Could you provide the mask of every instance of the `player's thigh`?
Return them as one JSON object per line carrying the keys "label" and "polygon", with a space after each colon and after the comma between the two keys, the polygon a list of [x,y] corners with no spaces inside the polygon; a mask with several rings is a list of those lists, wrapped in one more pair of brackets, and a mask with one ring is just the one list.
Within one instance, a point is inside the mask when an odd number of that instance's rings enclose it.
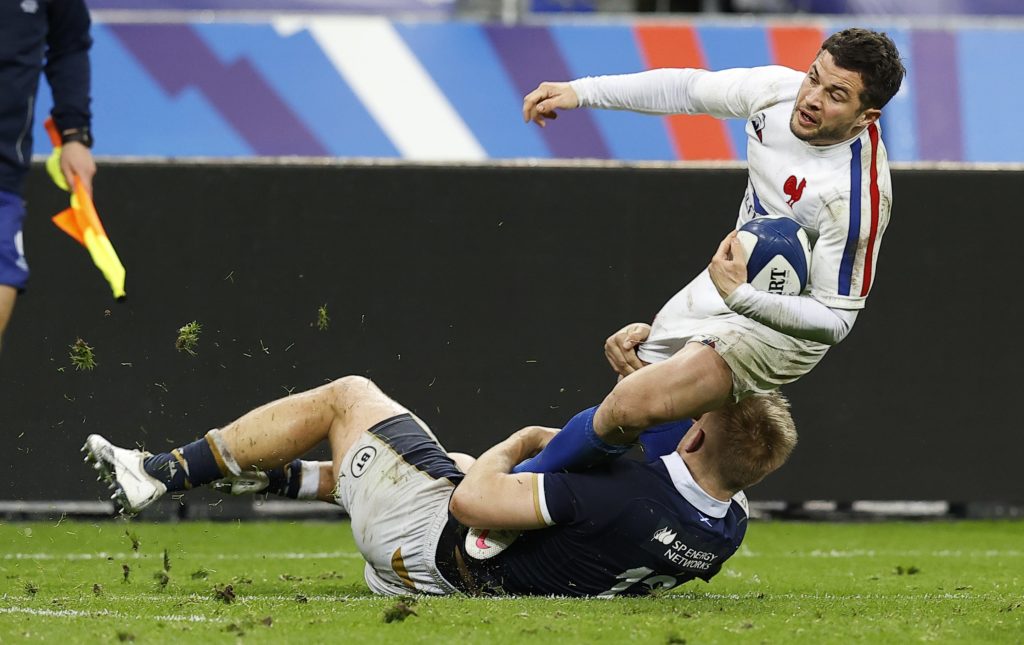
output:
{"label": "player's thigh", "polygon": [[731,368],[712,347],[698,342],[689,342],[681,350],[665,361],[646,367],[630,377],[638,381],[631,386],[635,390],[640,389],[640,396],[647,407],[658,412],[666,420],[693,417],[726,404],[731,398],[733,382]]}
{"label": "player's thigh", "polygon": [[8,322],[13,311],[18,291],[14,288],[6,285],[0,285],[0,334],[5,329]]}
{"label": "player's thigh", "polygon": [[[661,404],[675,409],[672,418],[693,417],[724,406],[732,400],[733,377],[731,368],[713,348],[700,342],[689,342],[679,352],[662,364],[665,368],[663,391],[667,397]],[[682,417],[676,415],[682,411]]]}
{"label": "player's thigh", "polygon": [[361,376],[347,376],[336,381],[331,384],[336,412],[334,421],[329,431],[329,436],[336,479],[340,463],[353,445],[363,433],[387,420],[410,412],[404,406],[388,396],[371,380]]}

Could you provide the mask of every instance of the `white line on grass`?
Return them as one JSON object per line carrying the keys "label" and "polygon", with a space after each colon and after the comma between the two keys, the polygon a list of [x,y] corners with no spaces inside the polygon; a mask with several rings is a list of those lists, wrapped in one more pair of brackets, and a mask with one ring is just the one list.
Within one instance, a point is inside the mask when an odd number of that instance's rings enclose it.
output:
{"label": "white line on grass", "polygon": [[[356,596],[347,595],[305,594],[298,590],[291,594],[263,594],[259,593],[247,594],[245,588],[235,586],[234,590],[236,595],[234,603],[243,604],[265,601],[295,603],[297,596],[302,596],[306,601],[315,602],[341,603],[379,601],[386,600],[385,596],[365,595]],[[146,602],[166,603],[169,595],[165,594],[116,594],[117,601],[131,602],[135,603]],[[191,600],[199,601],[211,598],[212,594],[207,595],[193,593],[182,596]],[[181,597],[176,597],[179,601]]]}
{"label": "white line on grass", "polygon": [[862,600],[908,600],[915,601],[954,600],[976,600],[987,597],[987,594],[947,593],[926,593],[914,594],[900,593],[886,594],[882,593],[850,594],[820,593],[783,593],[755,592],[740,594],[728,594],[687,592],[679,593],[679,597],[689,597],[696,600],[747,600],[751,599],[776,601],[781,600],[816,600],[839,601]]}
{"label": "white line on grass", "polygon": [[[206,558],[211,558],[219,560],[298,560],[308,559],[312,560],[342,558],[362,558],[358,552],[313,552],[309,553],[293,552],[259,554],[255,553],[209,554],[199,554],[189,553],[188,558],[200,560]],[[91,553],[56,553],[39,552],[35,553],[9,553],[3,554],[2,560],[73,560],[137,559],[143,556],[137,553],[109,553],[105,552]],[[159,557],[156,553],[152,557]]]}
{"label": "white line on grass", "polygon": [[937,550],[933,551],[917,550],[890,550],[868,549],[839,550],[835,549],[823,550],[780,552],[768,554],[741,547],[736,555],[741,557],[794,558],[844,558],[867,557],[936,557],[947,558],[952,557],[989,558],[1020,557],[1024,556],[1024,551],[1012,549],[1008,550]]}
{"label": "white line on grass", "polygon": [[[0,614],[27,614],[35,616],[55,617],[88,618],[110,617],[121,618],[132,618],[137,616],[128,616],[119,612],[104,610],[83,611],[68,609],[56,610],[19,607],[0,607]],[[172,622],[220,622],[202,615],[192,614],[190,615],[165,615],[150,617],[153,620]]]}

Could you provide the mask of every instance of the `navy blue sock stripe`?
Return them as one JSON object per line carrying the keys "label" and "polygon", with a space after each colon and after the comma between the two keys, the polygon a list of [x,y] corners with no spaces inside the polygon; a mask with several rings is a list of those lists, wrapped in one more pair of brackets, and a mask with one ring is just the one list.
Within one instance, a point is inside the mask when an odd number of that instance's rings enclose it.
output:
{"label": "navy blue sock stripe", "polygon": [[296,459],[284,466],[288,479],[288,486],[285,492],[285,496],[293,499],[297,499],[301,487],[302,473],[301,459]]}
{"label": "navy blue sock stripe", "polygon": [[188,480],[193,487],[204,485],[221,478],[228,473],[222,472],[208,440],[204,437],[178,449],[188,467]]}
{"label": "navy blue sock stripe", "polygon": [[152,456],[144,461],[143,467],[148,474],[164,483],[170,491],[179,491],[207,484],[223,477],[228,473],[222,472],[209,441],[204,437],[173,451]]}
{"label": "navy blue sock stripe", "polygon": [[297,458],[285,465],[264,471],[269,480],[266,492],[270,494],[297,499],[302,479],[302,461]]}
{"label": "navy blue sock stripe", "polygon": [[420,425],[410,414],[404,414],[385,420],[368,431],[383,440],[405,461],[414,467],[436,479],[445,478],[454,483],[461,481],[464,475],[441,447]]}
{"label": "navy blue sock stripe", "polygon": [[281,496],[285,496],[287,491],[289,482],[288,478],[288,474],[284,466],[265,471],[269,480],[267,490],[268,493]]}
{"label": "navy blue sock stripe", "polygon": [[189,486],[185,470],[175,456],[171,452],[150,456],[144,460],[143,467],[147,474],[162,482],[172,491],[186,490]]}

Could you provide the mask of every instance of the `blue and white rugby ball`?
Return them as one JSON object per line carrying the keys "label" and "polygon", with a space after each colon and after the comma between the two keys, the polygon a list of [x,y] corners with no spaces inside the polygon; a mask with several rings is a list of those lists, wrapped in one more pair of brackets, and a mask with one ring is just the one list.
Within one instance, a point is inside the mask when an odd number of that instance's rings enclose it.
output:
{"label": "blue and white rugby ball", "polygon": [[807,235],[795,220],[780,216],[763,216],[750,220],[739,229],[738,238],[747,256],[747,280],[755,289],[781,295],[798,295],[806,288],[810,271],[811,249]]}

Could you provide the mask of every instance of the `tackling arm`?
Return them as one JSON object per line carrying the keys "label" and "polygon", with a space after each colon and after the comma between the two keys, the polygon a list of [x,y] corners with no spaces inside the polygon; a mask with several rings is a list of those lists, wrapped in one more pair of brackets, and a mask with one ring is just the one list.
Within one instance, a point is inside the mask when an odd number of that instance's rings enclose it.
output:
{"label": "tackling arm", "polygon": [[538,475],[531,473],[509,474],[515,465],[540,451],[556,433],[554,429],[532,426],[518,431],[480,456],[452,495],[449,508],[453,516],[464,525],[479,528],[504,529],[535,529],[547,526],[538,504],[541,481]]}

